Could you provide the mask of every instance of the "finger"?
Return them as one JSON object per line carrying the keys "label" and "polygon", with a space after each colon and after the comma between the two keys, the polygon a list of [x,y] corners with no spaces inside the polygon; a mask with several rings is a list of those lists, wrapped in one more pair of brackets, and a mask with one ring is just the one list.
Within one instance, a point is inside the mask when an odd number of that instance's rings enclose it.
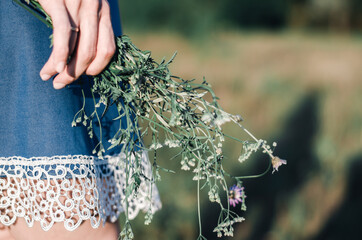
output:
{"label": "finger", "polygon": [[81,10],[79,14],[80,28],[77,47],[74,55],[64,71],[61,72],[54,80],[53,84],[54,88],[58,89],[62,88],[66,85],[70,84],[83,74],[95,57],[97,48],[98,28],[98,12],[99,2],[92,0],[83,0],[81,4]]}
{"label": "finger", "polygon": [[[45,64],[40,72],[41,79],[45,81],[50,79],[53,75],[57,74],[58,72],[54,66],[54,63],[52,59],[54,59],[54,53],[51,53],[51,54],[48,61]],[[74,31],[72,31],[72,32],[69,45],[69,54],[72,54],[75,48],[77,39],[78,32]]]}
{"label": "finger", "polygon": [[50,57],[47,62],[44,66],[40,73],[43,80],[44,79],[48,79],[53,75],[58,72],[62,72],[66,65],[67,59],[69,55],[69,45],[71,34],[71,27],[67,10],[64,5],[63,1],[42,1],[45,9],[49,14],[52,20],[53,24],[53,49]]}
{"label": "finger", "polygon": [[98,34],[97,50],[96,55],[94,59],[87,69],[85,74],[92,75],[96,75],[100,73],[107,65],[109,63],[115,52],[116,48],[113,30],[111,20],[110,10],[109,5],[107,1],[103,0],[101,4],[100,16]]}
{"label": "finger", "polygon": [[71,34],[72,32],[69,46],[70,52],[69,50],[69,55],[70,57],[73,53],[75,49],[79,31],[79,12],[81,4],[81,0],[65,0],[66,7],[69,15],[69,20],[71,24]]}

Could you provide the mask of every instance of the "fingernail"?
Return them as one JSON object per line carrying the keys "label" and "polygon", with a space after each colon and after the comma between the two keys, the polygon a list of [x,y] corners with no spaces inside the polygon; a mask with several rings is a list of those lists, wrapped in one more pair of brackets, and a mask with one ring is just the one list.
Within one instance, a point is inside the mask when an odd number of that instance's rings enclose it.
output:
{"label": "fingernail", "polygon": [[53,83],[53,87],[56,89],[61,89],[65,87],[66,85],[66,84],[55,82],[57,83]]}
{"label": "fingernail", "polygon": [[65,63],[63,62],[62,62],[58,63],[58,65],[56,66],[56,70],[59,74],[60,73],[64,70],[65,66]]}
{"label": "fingernail", "polygon": [[40,74],[41,79],[44,81],[48,80],[51,76],[47,74]]}

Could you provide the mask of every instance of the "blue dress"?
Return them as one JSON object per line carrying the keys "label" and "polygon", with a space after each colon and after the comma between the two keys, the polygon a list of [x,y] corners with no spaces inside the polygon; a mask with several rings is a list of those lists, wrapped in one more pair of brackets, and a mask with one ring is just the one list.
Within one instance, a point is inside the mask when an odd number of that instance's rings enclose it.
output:
{"label": "blue dress", "polygon": [[[58,90],[53,89],[51,80],[44,82],[39,78],[39,72],[51,53],[49,38],[52,31],[44,24],[10,0],[1,0],[0,5],[0,41],[1,45],[0,58],[0,200],[0,223],[8,226],[14,223],[18,217],[23,217],[30,227],[38,220],[44,230],[49,230],[55,222],[62,222],[67,230],[74,230],[85,220],[90,220],[92,226],[96,228],[107,220],[114,222],[125,207],[124,194],[126,178],[124,167],[126,161],[130,161],[117,147],[106,151],[104,159],[99,159],[91,153],[100,138],[107,148],[107,139],[120,126],[127,128],[125,121],[110,121],[116,116],[117,110],[111,108],[102,120],[104,127],[103,136],[99,136],[97,126],[94,126],[95,139],[91,140],[88,136],[86,128],[82,126],[70,127],[74,116],[83,104],[81,89],[89,91],[89,81],[84,77],[64,89]],[[141,210],[154,212],[161,207],[157,189],[153,184],[142,182],[137,195],[129,198],[128,213],[131,220]],[[116,35],[121,34],[117,0],[110,1],[113,28]],[[146,153],[142,151],[142,165],[146,175],[151,176],[151,169]],[[94,107],[92,99],[86,98],[86,111],[92,112]]]}

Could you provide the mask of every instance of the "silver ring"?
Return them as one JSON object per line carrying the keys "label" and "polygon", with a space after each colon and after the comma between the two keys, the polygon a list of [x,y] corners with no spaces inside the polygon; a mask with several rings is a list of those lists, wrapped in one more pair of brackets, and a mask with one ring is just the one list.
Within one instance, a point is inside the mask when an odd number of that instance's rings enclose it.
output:
{"label": "silver ring", "polygon": [[71,30],[77,32],[79,32],[79,28],[77,27],[71,27]]}

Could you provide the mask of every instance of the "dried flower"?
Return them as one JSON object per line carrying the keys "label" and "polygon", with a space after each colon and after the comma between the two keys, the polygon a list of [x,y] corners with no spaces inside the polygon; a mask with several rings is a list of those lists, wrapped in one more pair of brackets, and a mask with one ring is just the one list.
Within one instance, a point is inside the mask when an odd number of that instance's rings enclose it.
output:
{"label": "dried flower", "polygon": [[243,118],[239,115],[234,115],[234,117],[235,121],[240,122],[244,121],[243,120]]}
{"label": "dried flower", "polygon": [[[151,150],[155,150],[155,157],[152,166],[152,177],[144,179],[150,183],[161,180],[159,170],[171,172],[173,171],[160,167],[156,161],[156,150],[165,146],[172,148],[178,148],[182,150],[175,156],[181,156],[181,170],[193,170],[194,175],[193,180],[198,181],[202,180],[213,189],[209,193],[209,200],[217,202],[221,205],[221,210],[218,225],[215,229],[218,235],[233,236],[232,224],[245,220],[228,208],[224,208],[220,200],[218,189],[228,190],[225,179],[227,175],[239,184],[229,188],[229,204],[234,207],[241,202],[241,210],[246,210],[245,201],[246,197],[240,179],[245,177],[232,176],[223,170],[223,143],[226,137],[243,143],[243,152],[239,158],[240,163],[244,161],[260,148],[272,158],[273,172],[287,161],[273,156],[273,151],[265,141],[257,139],[239,122],[243,120],[240,115],[232,115],[222,110],[217,101],[217,97],[211,87],[205,80],[201,83],[191,80],[185,80],[170,73],[169,65],[173,60],[175,55],[168,61],[157,62],[152,59],[150,51],[143,51],[137,48],[126,35],[116,38],[117,52],[108,65],[99,75],[92,77],[92,85],[91,92],[94,103],[94,112],[85,112],[85,100],[80,110],[76,113],[72,122],[72,126],[83,123],[91,139],[94,135],[93,125],[99,123],[99,136],[103,135],[99,108],[104,105],[105,109],[112,105],[116,106],[120,115],[113,120],[118,121],[123,117],[127,127],[121,125],[116,134],[107,139],[111,144],[110,149],[117,146],[122,146],[122,154],[126,154],[126,156],[137,155],[138,146]],[[51,19],[36,0],[25,0],[27,4],[23,4],[21,0],[14,0],[49,26],[52,27]],[[221,126],[230,121],[237,125],[249,135],[253,140],[249,142],[222,132]],[[120,236],[122,240],[128,240],[134,238],[129,219],[126,213],[126,222]],[[126,169],[127,173],[137,173],[142,172],[140,161],[141,157],[136,157],[135,162]],[[105,150],[101,140],[92,151],[101,159]],[[141,137],[152,134],[151,144],[144,143]],[[130,184],[125,196],[125,202],[135,189]],[[149,212],[146,216],[145,223],[150,223],[153,213]],[[213,98],[210,102],[202,97],[206,94],[210,94]],[[138,174],[131,174],[130,181],[137,181]],[[143,122],[143,127],[136,123],[138,121]],[[200,234],[199,239],[206,239]],[[151,190],[148,197],[151,199]]]}
{"label": "dried flower", "polygon": [[272,173],[275,173],[273,172],[278,171],[278,169],[281,165],[285,164],[286,166],[287,162],[287,161],[283,159],[278,158],[280,157],[274,156],[276,157],[273,157],[271,161],[272,161],[273,170]]}

